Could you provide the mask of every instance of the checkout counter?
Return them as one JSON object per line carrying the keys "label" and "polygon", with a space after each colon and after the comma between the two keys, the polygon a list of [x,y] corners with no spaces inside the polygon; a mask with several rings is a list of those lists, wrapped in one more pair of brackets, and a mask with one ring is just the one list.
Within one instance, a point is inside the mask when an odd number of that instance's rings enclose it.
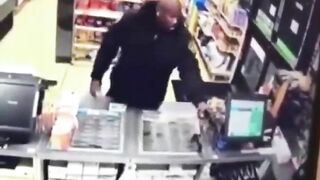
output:
{"label": "checkout counter", "polygon": [[15,6],[15,1],[13,0],[0,0],[0,40],[9,32],[13,25],[13,13]]}
{"label": "checkout counter", "polygon": [[[190,153],[168,152],[164,153],[160,152],[145,153],[141,151],[140,145],[142,144],[142,139],[140,135],[142,131],[142,111],[137,109],[129,108],[125,111],[124,120],[124,130],[121,134],[123,137],[123,146],[122,151],[116,152],[111,152],[107,150],[91,149],[77,149],[66,151],[54,150],[49,147],[49,137],[43,135],[38,151],[38,155],[39,159],[72,161],[83,162],[87,161],[111,163],[123,163],[129,165],[135,164],[138,167],[148,165],[203,165],[203,166],[210,162],[213,163],[240,162],[238,161],[259,161],[267,159],[272,160],[273,156],[272,154],[259,154],[255,153],[251,154],[243,154],[240,152],[225,152],[228,154],[220,153],[219,155],[212,153],[204,155],[201,153]],[[196,110],[191,103],[164,103],[160,110],[161,111],[167,114],[184,113],[188,113],[192,112],[196,115]],[[89,108],[93,105],[83,104],[81,107]],[[198,180],[200,177],[201,173],[198,173]],[[100,109],[97,105],[94,107]],[[189,139],[191,137],[184,137]]]}
{"label": "checkout counter", "polygon": [[[174,167],[179,166],[195,173],[195,180],[209,178],[210,166],[212,163],[217,164],[227,163],[252,162],[268,162],[269,166],[274,174],[277,180],[290,180],[294,170],[290,164],[279,165],[274,151],[270,148],[263,148],[245,152],[240,150],[226,151],[212,151],[211,145],[206,139],[205,133],[201,136],[200,140],[202,144],[202,151],[192,153],[168,152],[141,152],[141,146],[143,139],[141,135],[142,131],[143,111],[132,108],[127,108],[123,113],[123,127],[120,135],[123,137],[121,142],[122,146],[121,151],[111,151],[93,148],[80,148],[65,150],[52,149],[50,145],[50,139],[48,135],[44,134],[35,134],[29,144],[19,145],[9,145],[4,149],[0,149],[0,155],[17,157],[32,158],[35,175],[34,180],[42,180],[48,178],[46,176],[48,169],[48,161],[88,162],[93,163],[124,164],[128,167],[139,170],[157,170],[169,167]],[[197,115],[195,107],[190,103],[182,102],[173,102],[171,103],[165,103],[161,106],[160,111],[168,115],[180,114]],[[105,103],[97,104],[92,97],[88,96],[80,103],[80,109],[105,109]],[[262,168],[261,173],[267,173],[266,168]],[[186,137],[188,142],[190,137]]]}
{"label": "checkout counter", "polygon": [[[123,137],[123,147],[121,151],[114,152],[106,150],[94,149],[76,149],[65,151],[51,149],[49,143],[49,137],[45,135],[41,135],[41,139],[36,151],[37,153],[37,157],[41,160],[68,161],[79,162],[116,163],[123,163],[127,166],[136,168],[136,169],[148,167],[149,168],[156,168],[152,170],[162,169],[163,167],[172,166],[193,167],[196,172],[195,180],[208,178],[209,172],[209,168],[212,163],[219,164],[223,163],[254,162],[261,162],[265,161],[269,162],[270,166],[277,179],[282,180],[290,180],[294,170],[290,165],[278,165],[275,154],[270,148],[262,149],[257,149],[250,152],[236,151],[222,151],[218,152],[212,151],[210,143],[205,140],[206,139],[205,135],[201,138],[202,146],[202,152],[190,153],[168,152],[151,152],[146,153],[141,151],[141,146],[143,139],[141,136],[142,131],[143,112],[140,110],[132,108],[128,108],[124,113],[123,131],[121,134]],[[176,103],[164,103],[161,107],[159,111],[168,114],[196,114],[196,110],[191,103]],[[103,109],[105,105],[101,104],[100,105],[94,104],[91,97],[91,100],[82,102],[80,108],[88,108]],[[188,141],[190,137],[185,137]],[[287,175],[289,177],[283,177]]]}

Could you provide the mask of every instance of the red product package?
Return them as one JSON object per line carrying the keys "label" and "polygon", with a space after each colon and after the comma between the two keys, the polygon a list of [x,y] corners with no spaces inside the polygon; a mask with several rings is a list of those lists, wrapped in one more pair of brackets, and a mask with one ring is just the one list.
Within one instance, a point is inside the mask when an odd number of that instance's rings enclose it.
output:
{"label": "red product package", "polygon": [[118,8],[118,3],[119,5],[118,1],[110,1],[109,5],[109,9],[112,10],[116,11]]}
{"label": "red product package", "polygon": [[117,0],[100,0],[101,4],[101,9],[103,9],[116,10],[117,8]]}
{"label": "red product package", "polygon": [[101,4],[101,9],[110,9],[110,5],[111,1],[107,0],[100,0]]}
{"label": "red product package", "polygon": [[76,3],[76,9],[85,9],[89,8],[89,6],[90,0],[77,0]]}
{"label": "red product package", "polygon": [[90,8],[91,9],[101,9],[101,1],[99,0],[90,0],[90,6],[89,4]]}

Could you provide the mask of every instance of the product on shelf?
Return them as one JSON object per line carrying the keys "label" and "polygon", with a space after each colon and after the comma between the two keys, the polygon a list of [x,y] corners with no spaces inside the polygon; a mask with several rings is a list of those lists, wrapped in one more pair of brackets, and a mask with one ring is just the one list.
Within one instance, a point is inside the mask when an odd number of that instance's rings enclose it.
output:
{"label": "product on shelf", "polygon": [[77,0],[76,3],[76,8],[81,9],[85,9],[89,7],[89,4],[90,0]]}
{"label": "product on shelf", "polygon": [[142,5],[132,2],[120,2],[118,5],[117,10],[120,11],[125,12],[129,10],[138,10],[141,6]]}
{"label": "product on shelf", "polygon": [[108,31],[110,27],[120,19],[123,13],[129,10],[136,9],[140,9],[142,1],[138,0],[81,0],[77,0],[76,5],[74,27],[73,58],[76,60],[89,60],[93,61],[102,42],[103,38],[103,34]]}
{"label": "product on shelf", "polygon": [[85,60],[94,61],[97,54],[97,50],[86,49],[76,48],[74,50],[74,54],[73,56],[74,60]]}
{"label": "product on shelf", "polygon": [[115,20],[113,19],[101,17],[86,16],[84,15],[78,15],[75,20],[75,24],[78,25],[90,27],[103,27],[108,28],[114,24],[115,22]]}
{"label": "product on shelf", "polygon": [[117,4],[117,2],[112,0],[77,0],[76,5],[76,9],[103,9],[116,10]]}
{"label": "product on shelf", "polygon": [[206,7],[212,14],[217,15],[223,17],[224,21],[226,21],[229,26],[245,29],[247,25],[248,19],[247,12],[238,5],[239,4],[239,0],[222,0],[220,1],[208,0],[206,4]]}
{"label": "product on shelf", "polygon": [[76,29],[75,42],[76,43],[82,43],[94,45],[99,46],[102,41],[103,37],[103,32],[88,31],[79,29],[77,31]]}

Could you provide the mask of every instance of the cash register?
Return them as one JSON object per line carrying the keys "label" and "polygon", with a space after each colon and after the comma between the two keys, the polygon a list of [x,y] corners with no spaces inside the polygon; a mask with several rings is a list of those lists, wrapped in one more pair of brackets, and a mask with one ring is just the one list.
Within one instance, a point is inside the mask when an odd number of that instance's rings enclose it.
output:
{"label": "cash register", "polygon": [[36,119],[37,115],[41,113],[42,104],[42,100],[44,96],[44,87],[41,83],[41,79],[29,74],[10,73],[0,72],[0,145],[12,143],[27,143],[30,139],[34,131],[35,127]]}
{"label": "cash register", "polygon": [[226,101],[225,123],[220,133],[220,137],[215,147],[220,150],[233,149],[242,149],[244,145],[248,143],[253,143],[254,147],[264,146],[271,143],[275,126],[270,118],[270,114],[267,110],[267,97],[263,95],[249,94],[243,95],[235,94],[229,96]]}

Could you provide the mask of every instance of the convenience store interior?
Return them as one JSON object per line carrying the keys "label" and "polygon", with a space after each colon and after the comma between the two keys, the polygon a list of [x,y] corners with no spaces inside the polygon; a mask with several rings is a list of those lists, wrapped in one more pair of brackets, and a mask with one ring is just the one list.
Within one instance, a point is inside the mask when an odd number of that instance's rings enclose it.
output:
{"label": "convenience store interior", "polygon": [[[38,77],[57,81],[57,85],[50,87],[46,94],[45,104],[56,104],[65,93],[72,93],[89,96],[89,90],[91,78],[90,75],[93,65],[93,61],[72,60],[72,63],[57,63],[57,51],[56,42],[58,34],[57,30],[58,4],[58,0],[22,0],[19,5],[14,9],[14,21],[13,26],[0,42],[0,71],[9,72],[13,71],[26,72],[31,72]],[[226,82],[230,83],[237,70],[237,64],[233,64],[231,70],[232,74],[222,72],[212,75],[205,61],[199,60],[206,55],[200,54],[197,57],[202,79],[207,82],[210,82],[212,77],[219,79],[218,75],[229,76]],[[172,84],[168,83],[167,91],[164,102],[176,102],[175,93]],[[109,80],[110,70],[104,76],[102,89],[103,93],[107,92],[110,84]],[[171,75],[170,80],[179,79],[179,73],[175,69]],[[188,30],[196,32],[195,34],[199,35],[199,30],[191,23]],[[246,46],[246,36],[243,35],[239,38],[241,42],[239,46]],[[238,55],[243,53],[239,50],[227,50]],[[202,30],[202,34],[206,34],[206,30]],[[245,87],[250,89],[250,83]],[[238,84],[243,84],[241,80]],[[269,53],[267,51],[261,54]],[[192,22],[192,18],[188,20]],[[199,39],[204,38],[199,36]],[[261,82],[261,79],[257,81]]]}

